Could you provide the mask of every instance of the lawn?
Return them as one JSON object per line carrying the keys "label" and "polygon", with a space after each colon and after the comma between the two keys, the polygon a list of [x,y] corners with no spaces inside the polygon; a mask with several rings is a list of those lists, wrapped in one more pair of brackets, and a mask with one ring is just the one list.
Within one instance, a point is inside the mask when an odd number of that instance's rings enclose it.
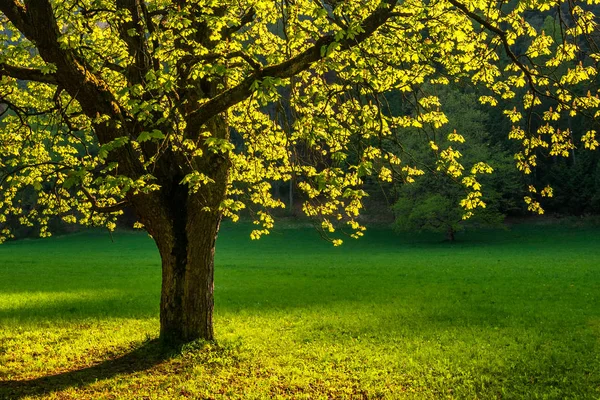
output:
{"label": "lawn", "polygon": [[163,351],[157,343],[160,261],[153,243],[144,233],[120,232],[113,236],[96,232],[39,240],[16,241],[0,246],[0,398],[100,399],[269,398],[514,399],[600,399],[600,228],[572,228],[561,226],[516,226],[509,231],[466,232],[455,244],[441,242],[437,236],[399,236],[385,229],[371,229],[364,238],[334,249],[309,228],[283,227],[257,242],[248,240],[248,226],[225,225],[220,236],[217,251],[215,328],[217,343],[195,343],[176,353]]}

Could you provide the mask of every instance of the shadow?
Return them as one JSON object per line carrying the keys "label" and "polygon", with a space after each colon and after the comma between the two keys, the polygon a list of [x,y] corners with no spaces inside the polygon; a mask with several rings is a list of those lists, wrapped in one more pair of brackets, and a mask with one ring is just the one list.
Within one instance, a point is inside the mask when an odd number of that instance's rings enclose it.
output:
{"label": "shadow", "polygon": [[[159,312],[157,299],[159,294],[154,295],[151,293],[146,296],[132,296],[128,299],[123,295],[109,297],[100,295],[95,299],[90,297],[83,299],[69,299],[63,300],[59,299],[51,301],[44,299],[45,303],[32,301],[28,304],[20,304],[10,308],[0,309],[0,321],[10,324],[34,323],[47,320],[70,322],[90,319],[119,318],[127,318],[144,319],[157,317]],[[25,298],[28,292],[22,292],[21,297]]]}
{"label": "shadow", "polygon": [[176,349],[166,346],[157,339],[148,342],[128,353],[113,359],[107,360],[95,365],[81,369],[69,371],[54,375],[46,376],[29,380],[16,380],[0,381],[0,399],[18,399],[30,396],[41,396],[72,387],[80,387],[97,381],[111,378],[121,374],[128,374],[147,370],[170,358],[177,353]]}

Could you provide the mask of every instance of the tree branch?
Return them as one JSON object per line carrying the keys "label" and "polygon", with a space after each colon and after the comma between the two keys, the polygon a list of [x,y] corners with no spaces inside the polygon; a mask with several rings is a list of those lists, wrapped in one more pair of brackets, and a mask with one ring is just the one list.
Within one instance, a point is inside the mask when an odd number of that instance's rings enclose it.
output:
{"label": "tree branch", "polygon": [[[148,11],[147,5],[145,1],[141,1],[140,4],[141,10],[144,17],[145,23],[147,27],[149,35],[151,36],[155,33],[156,29],[155,25]],[[152,65],[155,71],[158,71],[160,68],[160,64],[158,59],[154,56],[158,50],[159,44],[158,40],[154,39],[152,42],[153,48]]]}
{"label": "tree branch", "polygon": [[28,27],[28,20],[24,6],[14,0],[0,0],[0,11],[7,16],[8,19],[12,22],[15,27],[25,35],[28,36],[25,30],[29,30]]}
{"label": "tree branch", "polygon": [[55,74],[51,73],[46,74],[39,70],[19,67],[9,65],[4,63],[0,63],[0,78],[3,76],[8,76],[18,80],[29,81],[33,81],[50,84],[58,84]]}
{"label": "tree branch", "polygon": [[[128,77],[131,83],[136,84],[142,83],[147,72],[150,70],[151,60],[148,49],[148,44],[146,40],[146,34],[139,5],[139,0],[116,0],[117,10],[127,10],[131,16],[131,20],[120,24],[119,29],[120,37],[127,45],[129,55],[135,60],[135,68],[129,68],[130,73]],[[135,31],[135,34],[130,34],[131,29]]]}
{"label": "tree branch", "polygon": [[234,33],[240,30],[241,29],[253,20],[256,14],[254,7],[251,7],[241,18],[239,24],[226,28],[223,34],[223,37],[228,38]]}
{"label": "tree branch", "polygon": [[27,26],[23,27],[17,27],[27,38],[35,44],[38,49],[43,48],[50,48],[58,46],[58,39],[60,35],[60,31],[56,20],[52,6],[49,0],[24,0]]}
{"label": "tree branch", "polygon": [[[58,83],[70,96],[78,101],[83,112],[90,118],[94,118],[98,115],[110,115],[110,120],[93,125],[99,144],[104,144],[121,136],[133,136],[144,128],[131,123],[134,119],[119,103],[109,86],[99,75],[92,73],[93,69],[85,60],[80,58],[70,50],[61,46],[59,42],[60,32],[52,5],[54,0],[23,0],[25,7],[20,4],[22,0],[0,0],[0,10],[26,38],[34,44],[43,60],[56,66],[55,76]],[[126,176],[135,178],[143,174],[144,168],[139,158],[130,155],[138,153],[129,143],[114,151],[114,159],[119,162],[119,166]],[[122,124],[119,128],[115,127],[117,120]]]}
{"label": "tree branch", "polygon": [[508,56],[526,76],[530,87],[535,93],[539,93],[535,86],[532,73],[518,58],[511,49],[508,41],[506,32],[487,21],[475,13],[471,11],[464,5],[455,0],[448,0],[448,2],[460,10],[467,16],[480,24],[490,31],[498,35]]}
{"label": "tree branch", "polygon": [[[212,118],[225,111],[232,106],[248,98],[253,92],[252,87],[255,81],[261,81],[267,77],[278,78],[289,78],[307,69],[315,62],[325,57],[322,52],[323,48],[335,42],[335,34],[329,34],[318,39],[315,44],[303,52],[284,62],[261,69],[246,78],[236,86],[213,98],[204,104],[200,108],[189,115],[186,135],[193,138],[202,126]],[[341,49],[348,49],[364,41],[389,19],[396,4],[396,0],[382,0],[380,7],[362,22],[363,31],[352,39],[344,39],[339,42]]]}
{"label": "tree branch", "polygon": [[92,210],[97,212],[104,213],[112,213],[120,211],[127,207],[129,201],[122,201],[109,206],[100,206],[98,205],[96,197],[91,194],[85,187],[81,186],[80,188],[82,192],[85,196],[90,202],[92,207]]}

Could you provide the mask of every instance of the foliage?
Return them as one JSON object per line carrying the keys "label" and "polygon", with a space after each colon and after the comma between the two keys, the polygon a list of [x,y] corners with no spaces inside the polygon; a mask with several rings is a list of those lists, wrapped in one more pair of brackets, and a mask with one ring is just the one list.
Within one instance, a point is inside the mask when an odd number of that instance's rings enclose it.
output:
{"label": "foliage", "polygon": [[[443,105],[442,109],[449,120],[448,125],[456,129],[445,137],[437,137],[441,132],[423,130],[415,133],[404,140],[402,151],[409,155],[422,169],[430,172],[411,184],[397,185],[397,200],[393,206],[396,216],[396,224],[399,229],[417,231],[428,230],[444,232],[449,240],[454,240],[455,233],[463,229],[466,223],[482,225],[498,225],[518,201],[519,189],[522,183],[513,167],[513,160],[508,151],[503,148],[503,143],[494,143],[494,137],[489,132],[488,116],[482,106],[478,104],[476,95],[457,87],[450,86],[437,91],[438,97]],[[438,154],[440,145],[446,148],[452,147],[460,154],[461,164],[468,170],[479,168],[479,160],[485,160],[491,169],[483,172],[494,172],[470,182],[445,169]],[[470,193],[464,187],[468,182],[473,190],[480,191],[484,194],[478,207],[472,209],[473,218],[465,218],[465,213],[460,201]],[[425,145],[417,137],[421,135],[431,137],[435,143],[435,147]]]}
{"label": "foliage", "polygon": [[574,215],[579,216],[600,213],[600,180],[598,158],[595,153],[576,152],[567,160],[560,159],[546,160],[544,171],[538,174],[538,179],[547,181],[554,189],[554,197],[547,202],[546,208],[560,215]]}
{"label": "foliage", "polygon": [[[168,196],[174,185],[184,184],[207,200],[202,207],[236,219],[240,210],[250,205],[258,210],[255,238],[269,231],[274,223],[267,210],[285,205],[272,197],[271,182],[294,179],[309,200],[303,205],[307,215],[321,219],[324,230],[333,231],[338,220],[352,228],[356,237],[364,230],[357,220],[365,193],[360,187],[366,176],[411,181],[421,170],[408,159],[386,151],[386,143],[401,143],[406,128],[452,129],[436,95],[420,96],[414,115],[384,114],[384,94],[394,91],[418,95],[424,82],[434,88],[458,79],[482,87],[481,103],[496,105],[499,100],[517,98],[519,104],[503,111],[512,125],[509,136],[522,145],[516,155],[518,168],[528,174],[537,166],[540,151],[564,157],[575,147],[570,130],[556,128],[559,121],[580,114],[594,117],[600,103],[597,93],[585,90],[596,78],[597,48],[586,45],[596,32],[595,16],[585,5],[598,4],[597,0],[582,2],[537,0],[492,3],[472,0],[415,1],[369,0],[321,3],[313,0],[282,1],[88,0],[0,0],[0,101],[8,107],[0,122],[1,224],[9,213],[25,224],[40,223],[42,236],[48,235],[49,215],[58,215],[66,222],[114,227],[114,219],[123,205],[132,204],[140,214],[161,195]],[[465,170],[454,148],[433,140],[441,165],[468,190],[461,203],[466,214],[483,204],[476,174]],[[566,10],[565,18],[556,19],[562,33],[561,42],[524,19],[525,14],[553,12],[561,17]],[[550,188],[537,187],[525,198],[531,211],[543,212],[537,197],[550,195]],[[37,196],[37,205],[27,211],[20,205],[17,192],[33,187]],[[596,126],[580,132],[583,148],[597,148]],[[530,111],[542,116],[543,124],[531,131],[526,116]],[[289,94],[289,112],[276,112],[284,87]],[[293,155],[298,145],[320,160]],[[542,101],[550,95],[558,104],[549,108]],[[10,236],[10,226],[3,225],[2,237]],[[233,145],[233,134],[243,141],[243,146]]]}
{"label": "foliage", "polygon": [[497,209],[486,207],[478,211],[468,220],[464,218],[464,213],[459,206],[459,202],[464,192],[456,187],[455,183],[442,176],[437,176],[433,178],[424,180],[423,184],[416,184],[403,188],[398,200],[393,207],[396,217],[396,225],[399,230],[406,231],[431,231],[444,233],[448,241],[454,241],[456,233],[463,230],[466,224],[481,226],[498,226],[502,224],[504,217]]}
{"label": "foliage", "polygon": [[396,235],[390,230],[369,229],[363,239],[335,249],[322,242],[311,228],[283,229],[278,225],[271,236],[254,244],[248,239],[249,225],[223,227],[217,253],[215,318],[219,345],[198,343],[175,356],[161,358],[152,340],[158,335],[156,313],[161,274],[155,247],[145,234],[116,232],[112,243],[106,234],[89,233],[41,240],[13,242],[0,247],[0,398],[120,399],[249,398],[393,398],[424,399],[505,398],[597,399],[600,386],[599,344],[600,324],[600,235],[596,227],[515,226],[511,231],[478,231],[465,233],[465,240],[450,247],[433,236]]}

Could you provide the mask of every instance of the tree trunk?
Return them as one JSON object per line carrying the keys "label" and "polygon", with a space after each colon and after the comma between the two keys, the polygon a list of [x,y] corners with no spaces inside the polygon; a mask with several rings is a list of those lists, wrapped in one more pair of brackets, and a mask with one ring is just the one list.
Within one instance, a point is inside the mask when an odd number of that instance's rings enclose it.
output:
{"label": "tree trunk", "polygon": [[[205,149],[204,156],[192,160],[180,159],[180,154],[167,152],[157,162],[155,174],[160,191],[133,196],[131,202],[140,220],[156,242],[162,261],[162,284],[160,306],[160,339],[172,345],[182,344],[198,339],[213,340],[214,276],[214,258],[216,241],[222,216],[221,205],[226,197],[229,171],[231,165],[227,155],[218,152],[212,153]],[[213,181],[202,185],[192,193],[186,185],[181,183],[186,174],[193,170],[202,172]],[[224,119],[216,118],[206,125],[214,137],[228,139],[228,131]]]}
{"label": "tree trunk", "polygon": [[447,240],[451,242],[454,242],[455,240],[455,231],[452,227],[448,227],[447,232]]}
{"label": "tree trunk", "polygon": [[215,244],[219,228],[220,217],[214,213],[200,211],[197,215],[189,210],[179,211],[188,214],[186,224],[175,227],[173,239],[167,246],[159,246],[162,260],[162,282],[160,312],[160,338],[168,342],[177,343],[184,343],[198,339],[213,340],[214,336],[212,319],[214,303],[213,297],[214,279],[214,260]]}
{"label": "tree trunk", "polygon": [[186,343],[197,339],[214,340],[212,317],[213,313],[214,261],[215,245],[222,215],[217,209],[207,210],[204,206],[201,193],[189,194],[187,186],[175,185],[169,191],[165,189],[160,202],[144,202],[143,211],[153,211],[150,217],[141,218],[157,245],[162,261],[162,284],[160,306],[160,336],[162,340],[171,344]]}
{"label": "tree trunk", "polygon": [[214,338],[212,318],[213,314],[214,262],[215,246],[222,214],[218,207],[225,198],[228,166],[224,164],[212,163],[214,175],[221,174],[220,179],[195,193],[191,193],[187,186],[180,184],[181,177],[174,178],[170,184],[162,185],[160,192],[134,199],[134,207],[141,221],[156,242],[162,261],[162,284],[160,306],[160,339],[170,344],[182,344],[198,339],[210,340]]}

